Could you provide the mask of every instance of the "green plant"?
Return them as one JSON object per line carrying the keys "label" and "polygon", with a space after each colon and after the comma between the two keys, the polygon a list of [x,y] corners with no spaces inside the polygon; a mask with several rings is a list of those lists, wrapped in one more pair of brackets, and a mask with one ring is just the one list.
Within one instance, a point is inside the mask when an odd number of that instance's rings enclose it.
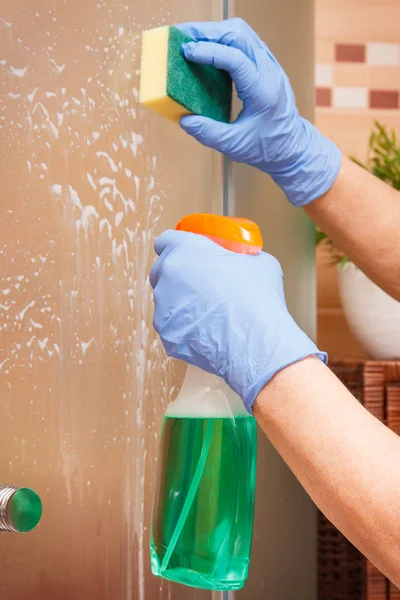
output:
{"label": "green plant", "polygon": [[[355,157],[351,155],[350,159],[361,167],[367,170],[396,189],[400,191],[400,148],[394,128],[389,132],[385,125],[375,121],[369,138],[367,162],[364,164]],[[316,244],[324,243],[329,245],[332,251],[332,255],[335,262],[343,264],[350,260],[334,247],[332,242],[323,231],[317,228],[316,233]]]}
{"label": "green plant", "polygon": [[342,253],[335,247],[333,243],[323,231],[317,227],[316,230],[316,245],[323,243],[328,246],[334,263],[341,265],[343,265],[350,261],[350,259]]}

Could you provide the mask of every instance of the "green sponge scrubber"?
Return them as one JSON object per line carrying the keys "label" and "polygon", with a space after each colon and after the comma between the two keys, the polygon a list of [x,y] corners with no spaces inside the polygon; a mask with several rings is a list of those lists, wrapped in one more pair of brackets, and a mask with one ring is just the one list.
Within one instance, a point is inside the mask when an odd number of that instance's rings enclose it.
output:
{"label": "green sponge scrubber", "polygon": [[187,114],[197,114],[224,122],[230,122],[232,98],[232,80],[227,72],[208,65],[199,65],[186,60],[181,49],[181,44],[194,41],[175,27],[163,27],[143,32],[142,39],[142,50],[140,96],[140,102],[177,123],[181,117]]}

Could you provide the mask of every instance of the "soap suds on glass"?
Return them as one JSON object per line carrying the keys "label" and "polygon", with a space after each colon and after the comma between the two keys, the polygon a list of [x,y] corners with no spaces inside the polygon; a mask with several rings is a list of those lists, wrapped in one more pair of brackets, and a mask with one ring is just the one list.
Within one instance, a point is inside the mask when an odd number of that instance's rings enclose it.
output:
{"label": "soap suds on glass", "polygon": [[[11,415],[14,439],[9,463],[10,473],[32,472],[50,501],[52,494],[60,494],[60,522],[69,522],[71,529],[63,540],[69,550],[79,538],[84,549],[83,529],[94,534],[104,555],[108,554],[111,522],[118,532],[125,600],[145,600],[147,595],[145,577],[146,509],[151,499],[150,482],[157,458],[148,449],[156,438],[163,406],[171,399],[170,364],[152,330],[152,305],[148,274],[153,258],[153,242],[161,227],[162,210],[168,196],[161,182],[165,156],[156,157],[158,126],[146,123],[138,106],[140,26],[136,25],[132,6],[115,7],[108,2],[100,2],[90,10],[92,17],[86,30],[77,18],[73,36],[58,10],[41,10],[25,3],[26,18],[33,19],[29,37],[21,26],[22,18],[0,20],[0,27],[9,36],[11,53],[0,61],[2,83],[7,91],[5,105],[0,107],[0,126],[10,133],[10,162],[18,175],[11,175],[4,222],[11,235],[0,242],[0,256],[4,265],[0,278],[0,330],[6,333],[0,356],[0,370],[6,391],[5,416]],[[111,575],[103,567],[104,589],[108,589]],[[90,523],[96,514],[106,515],[103,522]],[[78,527],[82,516],[87,518],[81,532]],[[154,25],[162,24],[162,19],[154,15]],[[80,568],[72,553],[72,568]],[[20,417],[29,406],[29,419]],[[167,585],[159,598],[167,598]],[[123,487],[123,498],[114,490]],[[82,565],[87,560],[82,549]]]}

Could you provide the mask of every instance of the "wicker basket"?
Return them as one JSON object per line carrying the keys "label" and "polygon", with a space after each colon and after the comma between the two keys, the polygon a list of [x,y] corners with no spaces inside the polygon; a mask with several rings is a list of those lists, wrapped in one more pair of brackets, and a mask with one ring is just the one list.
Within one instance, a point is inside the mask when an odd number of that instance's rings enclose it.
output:
{"label": "wicker basket", "polygon": [[[400,591],[392,584],[319,512],[318,519],[318,600],[400,600]],[[400,435],[400,361],[344,361],[331,365],[332,369],[345,385],[366,408],[379,419]]]}

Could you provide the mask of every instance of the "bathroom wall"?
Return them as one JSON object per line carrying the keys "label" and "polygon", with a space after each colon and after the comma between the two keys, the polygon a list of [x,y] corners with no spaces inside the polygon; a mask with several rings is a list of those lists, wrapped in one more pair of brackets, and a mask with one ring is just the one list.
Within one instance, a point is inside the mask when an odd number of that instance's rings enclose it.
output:
{"label": "bathroom wall", "polygon": [[[365,160],[369,133],[375,119],[400,132],[400,6],[397,0],[316,0],[316,125],[338,144],[346,155],[356,155],[360,160]],[[336,285],[335,270],[325,252],[318,251],[318,335],[320,345],[329,351],[331,359],[363,356],[363,351],[353,338],[345,322]]]}

